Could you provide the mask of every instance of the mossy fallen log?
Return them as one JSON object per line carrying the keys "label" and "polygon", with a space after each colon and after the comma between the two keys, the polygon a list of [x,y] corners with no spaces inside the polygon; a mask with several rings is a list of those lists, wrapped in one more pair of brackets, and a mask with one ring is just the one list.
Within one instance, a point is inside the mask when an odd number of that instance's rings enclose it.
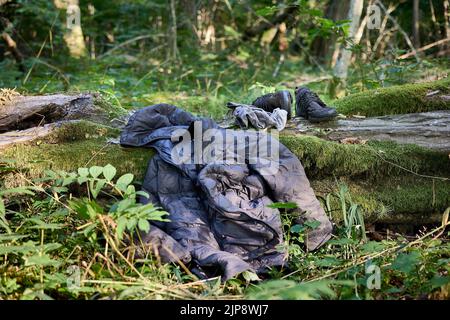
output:
{"label": "mossy fallen log", "polygon": [[129,149],[110,143],[109,139],[117,138],[120,133],[119,129],[99,124],[81,120],[61,124],[45,136],[24,143],[12,144],[0,150],[0,159],[9,166],[18,169],[18,174],[6,174],[3,178],[3,186],[9,187],[27,183],[23,178],[32,179],[43,175],[46,170],[56,170],[73,171],[80,167],[111,164],[115,166],[120,173],[132,173],[139,178],[143,176],[148,160],[154,152],[149,149]]}
{"label": "mossy fallen log", "polygon": [[[431,223],[439,223],[442,218],[442,214],[450,204],[450,181],[435,180],[408,176],[386,177],[375,182],[366,180],[356,180],[343,177],[339,178],[313,179],[312,185],[317,195],[325,200],[328,194],[338,194],[342,187],[347,188],[352,202],[359,205],[367,222],[374,223],[400,224],[419,225]],[[331,197],[332,214],[335,220],[340,221],[343,219],[343,215],[338,197]]]}
{"label": "mossy fallen log", "polygon": [[10,89],[7,96],[3,91],[0,94],[0,126],[0,132],[36,127],[59,121],[81,119],[94,121],[98,123],[109,123],[114,117],[118,117],[126,113],[125,110],[105,103],[97,94],[84,93],[82,94],[60,94],[29,96],[23,96],[12,90],[13,94],[9,93]]}
{"label": "mossy fallen log", "polygon": [[450,160],[447,154],[410,144],[403,145],[387,141],[370,141],[365,144],[343,144],[332,141],[328,141],[314,136],[286,134],[280,136],[280,141],[284,144],[301,159],[304,166],[310,177],[317,179],[331,176],[340,177],[348,177],[373,180],[379,178],[409,174],[430,175],[450,178]]}
{"label": "mossy fallen log", "polygon": [[389,141],[405,144],[413,144],[437,150],[450,152],[450,110],[442,110],[420,113],[414,113],[364,118],[358,118],[348,117],[345,119],[337,119],[333,121],[318,123],[312,123],[301,118],[293,119],[289,124],[288,131],[298,133],[313,135],[329,140],[336,141],[340,141],[346,139]]}
{"label": "mossy fallen log", "polygon": [[[354,202],[360,205],[368,222],[420,224],[439,221],[439,215],[450,203],[450,182],[439,179],[439,177],[450,177],[449,155],[411,145],[400,145],[390,142],[371,142],[367,145],[349,145],[328,141],[312,136],[282,135],[279,139],[301,159],[318,195],[324,197],[328,194],[338,191],[341,185],[346,185]],[[0,167],[1,187],[10,187],[25,183],[44,174],[46,169],[72,171],[80,167],[87,167],[95,165],[103,166],[109,163],[116,167],[119,173],[132,172],[138,181],[142,179],[149,159],[155,153],[151,149],[125,148],[107,142],[120,134],[118,129],[86,121],[77,121],[61,125],[48,135],[25,143],[14,144],[0,150],[0,163],[3,161],[5,170]],[[337,202],[332,202],[333,215],[338,221],[342,216]],[[435,180],[422,175],[436,176]]]}
{"label": "mossy fallen log", "polygon": [[407,84],[369,90],[344,97],[334,101],[332,103],[340,113],[347,115],[377,116],[398,114],[415,113],[439,110],[450,110],[450,77],[447,78],[432,82],[422,83]]}

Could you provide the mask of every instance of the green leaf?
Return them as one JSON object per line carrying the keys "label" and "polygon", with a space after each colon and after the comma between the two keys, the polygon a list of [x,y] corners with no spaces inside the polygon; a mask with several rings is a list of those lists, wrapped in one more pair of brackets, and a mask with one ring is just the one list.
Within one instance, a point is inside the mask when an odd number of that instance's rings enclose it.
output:
{"label": "green leaf", "polygon": [[120,212],[122,212],[131,207],[134,205],[135,205],[135,200],[130,198],[125,198],[114,205],[111,209],[112,210],[114,206],[115,211]]}
{"label": "green leaf", "polygon": [[142,196],[146,198],[147,199],[149,199],[149,194],[147,192],[143,191],[138,191],[134,193],[137,195]]}
{"label": "green leaf", "polygon": [[126,225],[128,230],[130,230],[130,231],[134,229],[137,223],[138,222],[136,218],[132,218],[127,221],[127,225]]}
{"label": "green leaf", "polygon": [[276,6],[269,6],[256,10],[256,14],[262,16],[268,16],[273,14],[278,10]]}
{"label": "green leaf", "polygon": [[90,218],[93,219],[96,217],[99,212],[96,207],[92,206],[89,203],[87,206],[87,212]]}
{"label": "green leaf", "polygon": [[63,179],[63,181],[62,186],[66,186],[71,184],[72,183],[76,181],[76,178],[74,177],[67,177]]}
{"label": "green leaf", "polygon": [[106,181],[111,181],[114,177],[116,174],[116,168],[110,164],[107,164],[103,169],[103,176],[108,180]]}
{"label": "green leaf", "polygon": [[75,211],[81,219],[89,220],[89,219],[93,218],[99,213],[101,214],[103,211],[102,207],[93,200],[88,200],[87,198],[83,198],[81,199],[76,199],[70,200],[68,201],[69,207]]}
{"label": "green leaf", "polygon": [[256,273],[249,271],[244,271],[243,273],[242,271],[242,276],[246,281],[248,283],[253,281],[257,281],[261,280]]}
{"label": "green leaf", "polygon": [[46,244],[43,246],[39,246],[32,242],[32,241],[28,241],[22,245],[12,246],[0,246],[0,255],[2,255],[11,253],[15,253],[15,254],[19,253],[36,252],[36,253],[40,251],[47,252],[54,250],[55,250],[61,247],[61,244],[57,243],[52,243]]}
{"label": "green leaf", "polygon": [[133,185],[128,185],[128,186],[125,193],[128,196],[126,197],[130,197],[135,198],[136,193],[135,186]]}
{"label": "green leaf", "polygon": [[375,252],[378,252],[386,248],[386,244],[382,243],[384,242],[373,241],[369,241],[361,246],[361,253],[364,254]]}
{"label": "green leaf", "polygon": [[31,266],[35,265],[42,266],[52,266],[56,267],[60,265],[61,264],[57,260],[51,259],[49,255],[45,254],[38,254],[28,257],[24,257],[25,262],[25,266]]}
{"label": "green leaf", "polygon": [[78,168],[78,175],[81,177],[87,177],[89,174],[89,170],[86,168]]}
{"label": "green leaf", "polygon": [[449,283],[450,283],[450,276],[441,276],[435,275],[430,281],[431,284],[433,289],[441,287]]}
{"label": "green leaf", "polygon": [[97,178],[101,173],[102,175],[103,169],[103,168],[99,166],[94,166],[89,168],[89,172],[92,177]]}
{"label": "green leaf", "polygon": [[120,240],[121,239],[123,238],[123,234],[125,230],[127,224],[127,220],[126,217],[121,216],[117,221],[117,224],[116,233]]}
{"label": "green leaf", "polygon": [[28,189],[32,189],[29,187],[16,187],[18,188],[14,188],[3,190],[0,191],[0,195],[11,194],[15,193],[19,194],[23,194],[34,195],[34,192],[33,192]]}
{"label": "green leaf", "polygon": [[297,204],[293,202],[284,202],[286,203],[275,202],[275,203],[266,206],[270,208],[283,209],[293,209],[297,208]]}
{"label": "green leaf", "polygon": [[280,299],[284,300],[288,299],[297,300],[311,300],[324,298],[335,298],[336,296],[335,292],[330,287],[330,285],[334,285],[353,286],[353,281],[337,280],[323,280],[305,283],[298,283],[292,280],[269,280],[257,286],[252,287],[248,292],[248,298],[253,299]]}
{"label": "green leaf", "polygon": [[325,258],[315,260],[315,264],[318,266],[323,267],[333,267],[338,266],[342,264],[342,261],[332,256],[326,256],[328,257],[323,257]]}
{"label": "green leaf", "polygon": [[106,183],[106,180],[104,179],[101,179],[97,180],[90,180],[89,182],[89,186],[90,192],[91,192],[94,199],[96,199],[99,193]]}
{"label": "green leaf", "polygon": [[421,256],[419,252],[417,251],[412,251],[414,252],[407,253],[403,253],[399,254],[392,264],[391,269],[397,270],[405,273],[408,274],[412,272],[420,262],[420,258]]}
{"label": "green leaf", "polygon": [[149,222],[145,219],[139,219],[138,224],[138,226],[140,230],[145,232],[149,232],[150,228],[150,226]]}
{"label": "green leaf", "polygon": [[94,223],[90,225],[89,225],[85,228],[84,228],[82,232],[85,237],[92,239],[96,239],[96,231],[97,225],[98,224]]}
{"label": "green leaf", "polygon": [[26,220],[29,221],[35,224],[35,225],[28,228],[33,229],[45,229],[54,230],[61,229],[65,226],[63,224],[51,223],[47,223],[43,221],[38,218],[30,218]]}
{"label": "green leaf", "polygon": [[88,179],[86,176],[81,176],[77,178],[78,185],[79,183],[80,185],[86,182]]}
{"label": "green leaf", "polygon": [[241,34],[231,27],[232,26],[225,25],[224,28],[225,35],[230,37],[234,39],[237,39],[241,37]]}
{"label": "green leaf", "polygon": [[8,246],[0,246],[0,255],[8,254],[13,253],[17,254],[18,253],[25,253],[30,252],[37,251],[37,246],[31,244],[24,244],[26,245]]}
{"label": "green leaf", "polygon": [[1,197],[0,199],[0,216],[3,215],[5,215],[6,211],[4,203],[4,201]]}
{"label": "green leaf", "polygon": [[120,191],[125,192],[127,189],[128,185],[132,182],[134,177],[133,174],[128,173],[123,175],[117,180],[116,185],[116,186]]}
{"label": "green leaf", "polygon": [[304,231],[306,229],[305,226],[298,224],[295,225],[290,228],[290,231],[293,233],[300,233]]}
{"label": "green leaf", "polygon": [[9,242],[21,239],[28,237],[29,237],[29,235],[11,234],[0,234],[0,242],[4,241],[5,242]]}
{"label": "green leaf", "polygon": [[319,227],[321,223],[320,222],[316,220],[311,220],[313,221],[307,221],[303,224],[305,225],[311,229],[315,229]]}

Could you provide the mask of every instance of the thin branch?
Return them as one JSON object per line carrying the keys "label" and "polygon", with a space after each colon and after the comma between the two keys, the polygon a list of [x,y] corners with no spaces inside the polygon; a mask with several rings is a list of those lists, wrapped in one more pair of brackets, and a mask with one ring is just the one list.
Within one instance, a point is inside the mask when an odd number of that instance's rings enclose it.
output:
{"label": "thin branch", "polygon": [[399,60],[408,58],[412,56],[416,53],[423,52],[427,50],[436,46],[441,45],[445,43],[450,41],[450,38],[445,38],[447,39],[442,39],[432,43],[424,46],[418,49],[402,55],[398,57]]}
{"label": "thin branch", "polygon": [[413,44],[412,44],[411,40],[407,34],[401,27],[396,20],[396,19],[391,16],[389,12],[386,8],[382,3],[382,2],[378,0],[376,1],[379,6],[385,13],[388,17],[390,21],[394,24],[394,26],[398,28],[399,31],[403,36],[407,44],[411,49],[418,63],[419,61],[420,63],[420,59]]}
{"label": "thin branch", "polygon": [[132,43],[137,41],[154,37],[156,37],[159,35],[150,34],[152,35],[141,35],[125,41],[116,46],[102,54],[97,57],[99,59],[103,58],[104,57],[119,49]]}

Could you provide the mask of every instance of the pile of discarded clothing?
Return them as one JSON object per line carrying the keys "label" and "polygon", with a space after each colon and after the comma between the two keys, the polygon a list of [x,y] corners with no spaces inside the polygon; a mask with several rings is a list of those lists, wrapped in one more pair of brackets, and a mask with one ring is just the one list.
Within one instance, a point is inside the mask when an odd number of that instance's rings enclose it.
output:
{"label": "pile of discarded clothing", "polygon": [[[253,101],[251,105],[232,102],[227,103],[227,107],[231,109],[236,123],[240,128],[245,129],[252,127],[258,129],[262,129],[275,128],[279,131],[283,130],[286,126],[287,120],[291,118],[291,112],[293,101],[291,93],[287,90],[282,90],[277,92],[264,95]],[[318,95],[305,87],[295,87],[295,94],[296,100],[295,113],[297,117],[302,117],[312,122],[319,122],[331,120],[337,116],[336,110],[327,106],[318,96]]]}
{"label": "pile of discarded clothing", "polygon": [[[314,250],[331,238],[332,225],[315,195],[298,158],[271,135],[256,130],[230,130],[221,128],[210,118],[200,118],[169,104],[158,104],[141,109],[131,116],[119,139],[122,146],[156,148],[157,154],[150,159],[142,187],[150,198],[142,197],[141,202],[151,202],[169,212],[169,222],[153,222],[149,232],[142,235],[143,242],[165,262],[181,261],[189,266],[194,273],[204,278],[222,274],[224,281],[244,271],[265,272],[271,267],[285,265],[287,254],[283,245],[283,228],[279,209],[271,205],[275,203],[294,203],[294,208],[288,210],[294,215],[296,223],[317,221],[317,227],[309,230],[306,239],[307,250]],[[225,153],[210,161],[180,161],[176,157],[182,148],[185,156],[194,154],[196,150],[209,150],[213,141],[201,135],[209,131],[215,133],[217,141],[224,147]],[[263,142],[277,146],[276,158],[250,159],[247,152]],[[246,151],[242,160],[229,163],[220,157],[236,155],[232,144],[242,146]],[[218,135],[232,133],[233,141],[217,139]],[[276,168],[276,170],[267,170],[267,168]]]}

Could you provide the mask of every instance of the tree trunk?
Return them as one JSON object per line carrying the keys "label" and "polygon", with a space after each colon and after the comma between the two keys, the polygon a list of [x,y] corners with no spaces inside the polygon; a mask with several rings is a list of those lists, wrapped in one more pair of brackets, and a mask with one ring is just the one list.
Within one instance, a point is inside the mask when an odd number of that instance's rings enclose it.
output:
{"label": "tree trunk", "polygon": [[[446,38],[450,38],[450,21],[449,23],[450,17],[450,5],[448,0],[445,0],[443,4],[444,6],[444,17],[445,25],[444,23],[445,29]],[[450,49],[450,44],[447,43],[446,47],[446,51],[449,51]]]}
{"label": "tree trunk", "polygon": [[[352,55],[352,51],[344,46],[342,46],[334,70],[335,81],[331,89],[331,94],[335,97],[340,89],[339,87],[345,88],[347,76],[348,76],[348,70],[351,60]],[[351,0],[348,14],[348,18],[351,22],[348,32],[348,41],[352,43],[356,34],[358,29],[363,8],[364,0]]]}
{"label": "tree trunk", "polygon": [[54,4],[57,9],[62,9],[66,10],[67,17],[66,24],[66,29],[64,35],[64,40],[69,50],[70,55],[75,58],[79,58],[85,56],[87,51],[85,44],[82,30],[81,25],[81,20],[80,13],[79,0],[54,0]]}
{"label": "tree trunk", "polygon": [[179,59],[179,53],[177,43],[177,21],[176,14],[175,1],[171,0],[170,3],[171,22],[170,33],[170,37],[172,44],[172,51],[171,49],[172,57],[176,61],[178,57]]}
{"label": "tree trunk", "polygon": [[[334,34],[328,37],[316,37],[312,44],[311,48],[313,56],[321,62],[330,65],[335,65],[331,61],[330,56],[333,55],[335,44],[336,46],[336,36]],[[325,18],[333,20],[334,22],[345,19],[346,15],[348,11],[349,1],[343,1],[331,0],[328,4],[326,8]]]}
{"label": "tree trunk", "polygon": [[23,63],[23,56],[19,50],[18,50],[16,42],[12,39],[12,38],[7,32],[3,32],[1,35],[2,39],[3,39],[7,46],[9,51],[11,52],[15,59],[21,72],[26,72],[25,67]]}
{"label": "tree trunk", "polygon": [[419,16],[419,0],[414,0],[413,3],[413,41],[415,49],[420,48],[420,40],[419,21],[420,17]]}
{"label": "tree trunk", "polygon": [[107,122],[107,117],[101,109],[94,105],[94,96],[90,94],[69,95],[59,94],[40,96],[23,96],[15,94],[8,96],[0,95],[0,133],[7,131],[30,128],[64,120],[85,119],[90,119],[99,122]]}

